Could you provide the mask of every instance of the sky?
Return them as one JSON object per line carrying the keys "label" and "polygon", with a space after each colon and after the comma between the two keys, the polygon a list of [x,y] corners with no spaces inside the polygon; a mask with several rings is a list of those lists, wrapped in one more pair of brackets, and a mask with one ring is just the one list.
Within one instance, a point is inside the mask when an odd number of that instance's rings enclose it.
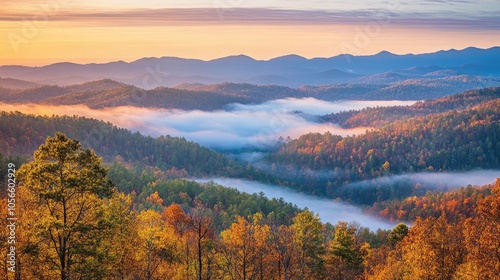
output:
{"label": "sky", "polygon": [[398,54],[431,52],[450,49],[461,49],[471,46],[487,48],[500,44],[500,0],[399,0],[394,1],[370,0],[347,1],[243,0],[211,0],[207,1],[187,0],[180,1],[164,0],[1,0],[0,5],[0,65],[42,65],[65,61],[81,63],[104,62],[121,60],[132,61],[145,57],[173,56],[208,60],[231,55],[244,54],[262,60],[289,54],[297,54],[308,58],[317,57],[329,57],[345,53],[356,55],[369,55],[385,50]]}

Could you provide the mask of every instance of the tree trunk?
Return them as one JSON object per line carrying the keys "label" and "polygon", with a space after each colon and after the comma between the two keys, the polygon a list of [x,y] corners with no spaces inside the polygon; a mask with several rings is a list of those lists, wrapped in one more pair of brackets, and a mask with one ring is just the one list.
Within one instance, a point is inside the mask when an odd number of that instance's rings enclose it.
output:
{"label": "tree trunk", "polygon": [[202,270],[203,272],[202,265],[202,246],[201,242],[202,236],[201,231],[201,227],[200,225],[198,240],[198,268],[199,266],[198,275],[198,280],[202,280]]}
{"label": "tree trunk", "polygon": [[189,274],[189,260],[190,256],[189,251],[189,246],[187,238],[186,237],[185,243],[186,241],[186,247],[185,245],[186,251],[186,276],[185,280],[190,279]]}
{"label": "tree trunk", "polygon": [[147,270],[148,280],[152,280],[151,265],[151,250],[152,249],[148,248],[147,265]]}

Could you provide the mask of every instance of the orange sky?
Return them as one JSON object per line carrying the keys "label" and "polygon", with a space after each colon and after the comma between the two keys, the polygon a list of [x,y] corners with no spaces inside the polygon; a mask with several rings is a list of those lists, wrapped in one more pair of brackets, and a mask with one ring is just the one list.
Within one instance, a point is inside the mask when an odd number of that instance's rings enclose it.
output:
{"label": "orange sky", "polygon": [[[292,53],[308,57],[328,57],[344,53],[359,55],[376,53],[385,50],[400,54],[432,52],[444,49],[461,49],[471,46],[486,48],[500,44],[500,28],[496,25],[498,20],[488,17],[472,21],[455,18],[436,17],[430,20],[400,16],[396,17],[389,13],[367,15],[358,11],[331,12],[314,10],[293,11],[250,8],[242,8],[237,11],[210,9],[136,9],[112,10],[78,6],[78,12],[68,10],[49,1],[44,8],[16,9],[11,5],[8,12],[0,12],[0,64],[42,65],[64,61],[82,63],[114,61],[118,60],[131,61],[144,57],[175,56],[189,58],[211,59],[236,54],[245,54],[258,59],[267,59]],[[5,0],[0,9],[12,0]]]}

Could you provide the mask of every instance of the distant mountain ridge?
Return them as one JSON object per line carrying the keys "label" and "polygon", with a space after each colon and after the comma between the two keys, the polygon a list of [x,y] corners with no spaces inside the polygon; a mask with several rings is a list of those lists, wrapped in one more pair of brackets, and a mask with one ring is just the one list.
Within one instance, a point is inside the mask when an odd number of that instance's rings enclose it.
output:
{"label": "distant mountain ridge", "polygon": [[347,100],[420,100],[436,98],[472,89],[500,86],[500,77],[488,77],[461,75],[446,77],[431,77],[405,80],[386,84],[369,83],[349,84],[338,84],[318,86],[305,86],[296,88],[274,85],[265,85],[226,83],[210,85],[198,84],[182,84],[176,87],[159,87],[147,90],[108,79],[89,82],[70,86],[42,85],[25,89],[0,87],[0,102],[9,103],[31,103],[49,105],[85,105],[91,108],[99,108],[123,106],[129,106],[155,108],[210,111],[227,109],[228,105],[233,103],[248,104],[257,104],[272,100],[291,98],[313,98],[326,101]]}
{"label": "distant mountain ridge", "polygon": [[120,61],[98,64],[79,64],[64,62],[38,67],[16,66],[0,66],[0,77],[24,80],[37,83],[48,84],[68,85],[104,79],[109,79],[147,89],[163,86],[174,86],[179,84],[192,83],[214,84],[226,82],[239,83],[248,83],[264,85],[271,84],[293,87],[349,83],[387,83],[388,77],[393,82],[411,78],[422,78],[426,75],[444,77],[463,75],[495,77],[500,76],[500,47],[481,49],[471,47],[463,50],[452,50],[416,55],[412,54],[398,55],[386,51],[366,56],[340,55],[328,58],[315,58],[309,59],[296,55],[288,55],[267,60],[257,60],[244,55],[231,56],[207,61],[196,59],[187,59],[174,57],[144,58],[129,63]]}
{"label": "distant mountain ridge", "polygon": [[32,82],[17,79],[9,78],[4,78],[0,77],[0,87],[14,89],[25,89],[32,88],[40,86],[40,84]]}

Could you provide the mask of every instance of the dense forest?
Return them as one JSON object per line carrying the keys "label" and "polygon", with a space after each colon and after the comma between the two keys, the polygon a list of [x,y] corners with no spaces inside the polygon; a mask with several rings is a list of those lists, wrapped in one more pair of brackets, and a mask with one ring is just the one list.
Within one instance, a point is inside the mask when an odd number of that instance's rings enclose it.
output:
{"label": "dense forest", "polygon": [[[9,168],[16,167],[16,274],[9,272],[12,265],[5,257],[0,260],[0,279],[271,279],[496,279],[500,273],[500,219],[500,179],[495,184],[480,187],[466,186],[452,190],[441,190],[405,179],[388,184],[379,179],[420,172],[463,171],[478,169],[498,169],[500,165],[500,88],[488,88],[416,103],[412,106],[373,108],[328,115],[323,120],[337,123],[344,127],[370,126],[374,128],[361,135],[342,137],[329,133],[304,135],[297,139],[281,143],[276,150],[254,164],[230,160],[226,156],[182,138],[167,136],[152,138],[97,120],[74,116],[36,116],[13,112],[0,112],[0,214],[8,218]],[[268,199],[262,193],[248,194],[212,183],[198,183],[188,178],[213,176],[244,178],[288,186],[309,193],[363,205],[365,212],[396,222],[404,221],[391,230],[370,229],[353,222],[323,223],[317,214],[288,203],[283,199]],[[66,87],[43,86],[50,98],[59,98],[69,92],[116,91],[117,97],[125,85],[109,80]],[[202,94],[219,91],[222,96],[255,95],[262,87],[224,83],[223,88],[190,85],[191,89],[175,89],[181,92],[195,90]],[[5,256],[10,253],[9,230],[0,233],[1,252]],[[38,94],[20,86],[17,92],[34,101]],[[279,93],[288,88],[268,86],[269,92]],[[0,226],[7,228],[9,221],[2,218]],[[260,93],[256,100],[266,99],[265,93]],[[162,92],[161,88],[146,93]]]}
{"label": "dense forest", "polygon": [[47,136],[52,135],[59,131],[65,133],[70,137],[79,139],[83,145],[93,149],[109,162],[117,159],[127,163],[138,163],[143,165],[159,167],[163,170],[169,170],[171,175],[176,178],[190,176],[216,175],[225,176],[237,176],[244,171],[252,175],[252,171],[235,162],[229,160],[224,156],[212,150],[181,138],[166,136],[155,138],[144,136],[138,132],[134,133],[128,130],[117,127],[109,123],[83,117],[55,116],[47,117],[28,115],[17,112],[0,112],[0,138],[3,144],[0,148],[0,152],[6,156],[20,156],[32,154],[35,149],[44,142]]}
{"label": "dense forest", "polygon": [[246,163],[235,162],[216,152],[180,138],[166,136],[151,138],[116,127],[109,123],[78,117],[39,117],[17,113],[0,113],[0,137],[5,144],[0,147],[0,152],[7,156],[18,156],[29,155],[43,142],[46,137],[60,131],[81,141],[84,146],[94,149],[108,162],[116,161],[128,165],[146,166],[164,172],[167,179],[205,176],[221,176],[247,178],[280,185],[286,185],[301,191],[364,205],[371,205],[375,202],[423,195],[434,186],[421,186],[405,180],[389,185],[375,182],[372,188],[353,188],[350,183],[375,179],[384,176],[426,171],[464,171],[479,168],[498,168],[500,146],[498,88],[471,91],[439,99],[416,103],[412,106],[376,108],[336,114],[334,118],[347,127],[361,124],[377,124],[382,127],[358,136],[343,137],[330,134],[308,134],[288,143],[253,166]]}
{"label": "dense forest", "polygon": [[[323,224],[317,216],[307,210],[301,210],[281,200],[270,200],[258,194],[250,195],[208,183],[204,185],[184,180],[169,180],[160,172],[116,162],[104,168],[102,160],[94,151],[85,149],[78,141],[59,133],[49,138],[35,151],[31,160],[17,167],[16,178],[16,256],[14,264],[2,257],[0,275],[7,280],[9,267],[16,266],[16,279],[483,279],[495,279],[500,273],[500,262],[498,258],[500,230],[500,179],[495,185],[476,190],[468,187],[440,196],[430,195],[414,200],[424,210],[429,206],[433,212],[442,211],[438,216],[417,217],[412,227],[400,223],[393,230],[373,232],[354,223]],[[7,244],[8,232],[4,230],[0,235],[0,242]],[[454,199],[463,200],[467,207],[452,206]],[[7,216],[6,198],[2,196],[2,215]],[[6,256],[11,248],[2,245],[2,254]],[[2,165],[16,159],[2,157]],[[7,219],[1,219],[2,226],[7,228]]]}
{"label": "dense forest", "polygon": [[495,87],[477,90],[473,90],[436,99],[426,100],[422,102],[418,102],[410,106],[371,107],[360,110],[353,110],[336,113],[323,116],[322,119],[339,125],[345,128],[362,127],[381,127],[398,120],[408,119],[414,117],[447,112],[454,110],[462,110],[473,107],[486,101],[500,98],[500,88]]}
{"label": "dense forest", "polygon": [[[464,171],[479,168],[498,168],[500,164],[500,99],[494,99],[463,110],[455,110],[444,113],[426,115],[392,123],[379,129],[368,131],[363,135],[345,137],[329,134],[308,134],[289,142],[277,151],[267,156],[266,161],[277,174],[286,174],[282,179],[302,190],[335,198],[339,197],[363,204],[371,204],[376,201],[394,198],[394,189],[360,188],[356,189],[347,187],[350,183],[363,180],[368,180],[392,174],[401,174],[426,171]],[[414,188],[410,186],[396,186],[396,198],[413,195]],[[287,180],[293,178],[293,182]]]}
{"label": "dense forest", "polygon": [[367,208],[366,212],[394,221],[413,221],[418,218],[425,219],[430,217],[439,218],[444,212],[449,222],[455,222],[464,217],[470,217],[474,215],[475,206],[479,200],[491,195],[491,186],[476,187],[468,186],[446,192],[434,191],[430,191],[421,197],[413,196],[400,200],[395,199],[377,202],[371,207]]}

